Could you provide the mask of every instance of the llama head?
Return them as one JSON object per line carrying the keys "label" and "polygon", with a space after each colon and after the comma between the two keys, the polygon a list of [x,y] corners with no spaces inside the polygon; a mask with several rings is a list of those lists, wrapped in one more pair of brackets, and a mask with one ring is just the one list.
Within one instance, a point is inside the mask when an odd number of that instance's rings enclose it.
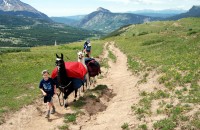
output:
{"label": "llama head", "polygon": [[83,59],[84,55],[84,52],[83,51],[79,51],[77,52],[78,58],[79,59],[81,59],[79,60]]}
{"label": "llama head", "polygon": [[62,52],[60,58],[56,53],[56,58],[57,56],[56,61],[57,62],[55,62],[57,67],[58,66],[64,65],[63,53],[62,55]]}

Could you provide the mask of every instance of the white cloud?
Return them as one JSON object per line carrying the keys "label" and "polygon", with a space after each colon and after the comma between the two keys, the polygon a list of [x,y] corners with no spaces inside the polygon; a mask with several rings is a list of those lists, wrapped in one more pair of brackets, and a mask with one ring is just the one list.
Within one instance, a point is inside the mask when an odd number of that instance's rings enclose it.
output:
{"label": "white cloud", "polygon": [[144,4],[162,4],[163,2],[163,0],[101,0],[99,1],[112,2],[116,2],[127,3],[131,3]]}
{"label": "white cloud", "polygon": [[160,0],[129,0],[129,2],[136,2],[142,4],[162,4],[164,2]]}

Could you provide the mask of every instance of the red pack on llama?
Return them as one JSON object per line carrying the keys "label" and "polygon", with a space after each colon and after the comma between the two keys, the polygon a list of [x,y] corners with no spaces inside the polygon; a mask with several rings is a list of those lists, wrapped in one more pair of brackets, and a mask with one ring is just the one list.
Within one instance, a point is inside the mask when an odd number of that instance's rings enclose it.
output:
{"label": "red pack on llama", "polygon": [[[84,76],[86,75],[87,71],[85,67],[84,67],[82,63],[78,62],[65,62],[65,65],[67,76],[73,78],[77,78],[83,80],[84,80]],[[56,66],[52,72],[51,77],[51,78],[55,79],[53,78],[57,77],[57,68]]]}

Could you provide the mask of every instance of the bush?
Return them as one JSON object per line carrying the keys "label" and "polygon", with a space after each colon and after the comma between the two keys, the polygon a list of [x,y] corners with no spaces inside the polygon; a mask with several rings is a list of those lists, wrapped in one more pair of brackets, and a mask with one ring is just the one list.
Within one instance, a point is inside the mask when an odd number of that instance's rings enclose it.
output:
{"label": "bush", "polygon": [[197,31],[191,31],[186,34],[188,35],[192,35],[197,33]]}
{"label": "bush", "polygon": [[160,43],[164,41],[165,40],[159,39],[155,40],[152,40],[146,41],[142,43],[142,46],[146,46]]}
{"label": "bush", "polygon": [[138,34],[138,36],[145,35],[149,33],[147,32],[142,32]]}
{"label": "bush", "polygon": [[158,120],[155,124],[154,122],[154,125],[153,125],[155,129],[169,130],[173,130],[176,126],[176,125],[172,120],[168,119],[164,119],[159,121]]}

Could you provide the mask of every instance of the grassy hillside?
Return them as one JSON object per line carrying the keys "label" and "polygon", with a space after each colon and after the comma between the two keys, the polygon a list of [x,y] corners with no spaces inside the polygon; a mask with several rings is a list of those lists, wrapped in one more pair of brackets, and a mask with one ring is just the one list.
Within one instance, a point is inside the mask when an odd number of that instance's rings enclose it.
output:
{"label": "grassy hillside", "polygon": [[[137,74],[142,73],[144,78],[141,82],[147,82],[146,78],[152,70],[156,70],[159,75],[158,81],[160,84],[164,84],[165,88],[161,88],[150,93],[147,91],[141,92],[141,99],[137,105],[133,105],[132,110],[133,108],[134,113],[138,115],[138,120],[145,120],[145,117],[151,117],[152,112],[151,109],[152,102],[158,101],[160,102],[159,107],[157,110],[157,115],[165,115],[166,119],[162,119],[156,122],[154,121],[153,127],[156,129],[168,130],[178,127],[182,129],[200,129],[200,114],[198,110],[200,101],[200,18],[188,18],[186,19],[182,19],[178,21],[174,21],[154,22],[145,24],[137,25],[132,25],[128,26],[116,31],[111,34],[113,36],[108,40],[114,40],[116,44],[128,57],[128,61],[129,67],[133,72]],[[138,128],[144,129],[148,129],[147,122],[143,121],[143,124]],[[167,98],[168,99],[173,102],[165,102]],[[178,101],[176,103],[172,101]]]}
{"label": "grassy hillside", "polygon": [[[66,45],[56,46],[48,46],[36,47],[30,48],[30,50],[26,52],[19,52],[7,53],[0,54],[0,91],[0,100],[1,98],[0,107],[0,125],[2,122],[1,117],[5,112],[9,112],[14,110],[18,110],[20,108],[24,105],[31,103],[34,99],[39,98],[40,93],[38,87],[38,85],[42,77],[41,72],[42,70],[47,69],[51,72],[55,66],[56,53],[61,54],[59,53],[64,53],[64,61],[77,61],[77,50],[81,50],[83,47],[83,43],[75,43]],[[102,41],[91,41],[93,48],[92,56],[95,57],[102,53],[103,44]],[[68,57],[69,59],[65,58]]]}
{"label": "grassy hillside", "polygon": [[69,26],[61,24],[57,24],[50,22],[45,21],[43,20],[35,19],[31,18],[19,17],[4,15],[0,15],[1,19],[0,20],[0,31],[1,29],[0,36],[0,47],[25,47],[29,47],[45,45],[54,45],[55,41],[56,40],[58,44],[68,43],[77,41],[85,39],[89,37],[95,37],[95,35],[100,33],[94,31],[90,31]]}

